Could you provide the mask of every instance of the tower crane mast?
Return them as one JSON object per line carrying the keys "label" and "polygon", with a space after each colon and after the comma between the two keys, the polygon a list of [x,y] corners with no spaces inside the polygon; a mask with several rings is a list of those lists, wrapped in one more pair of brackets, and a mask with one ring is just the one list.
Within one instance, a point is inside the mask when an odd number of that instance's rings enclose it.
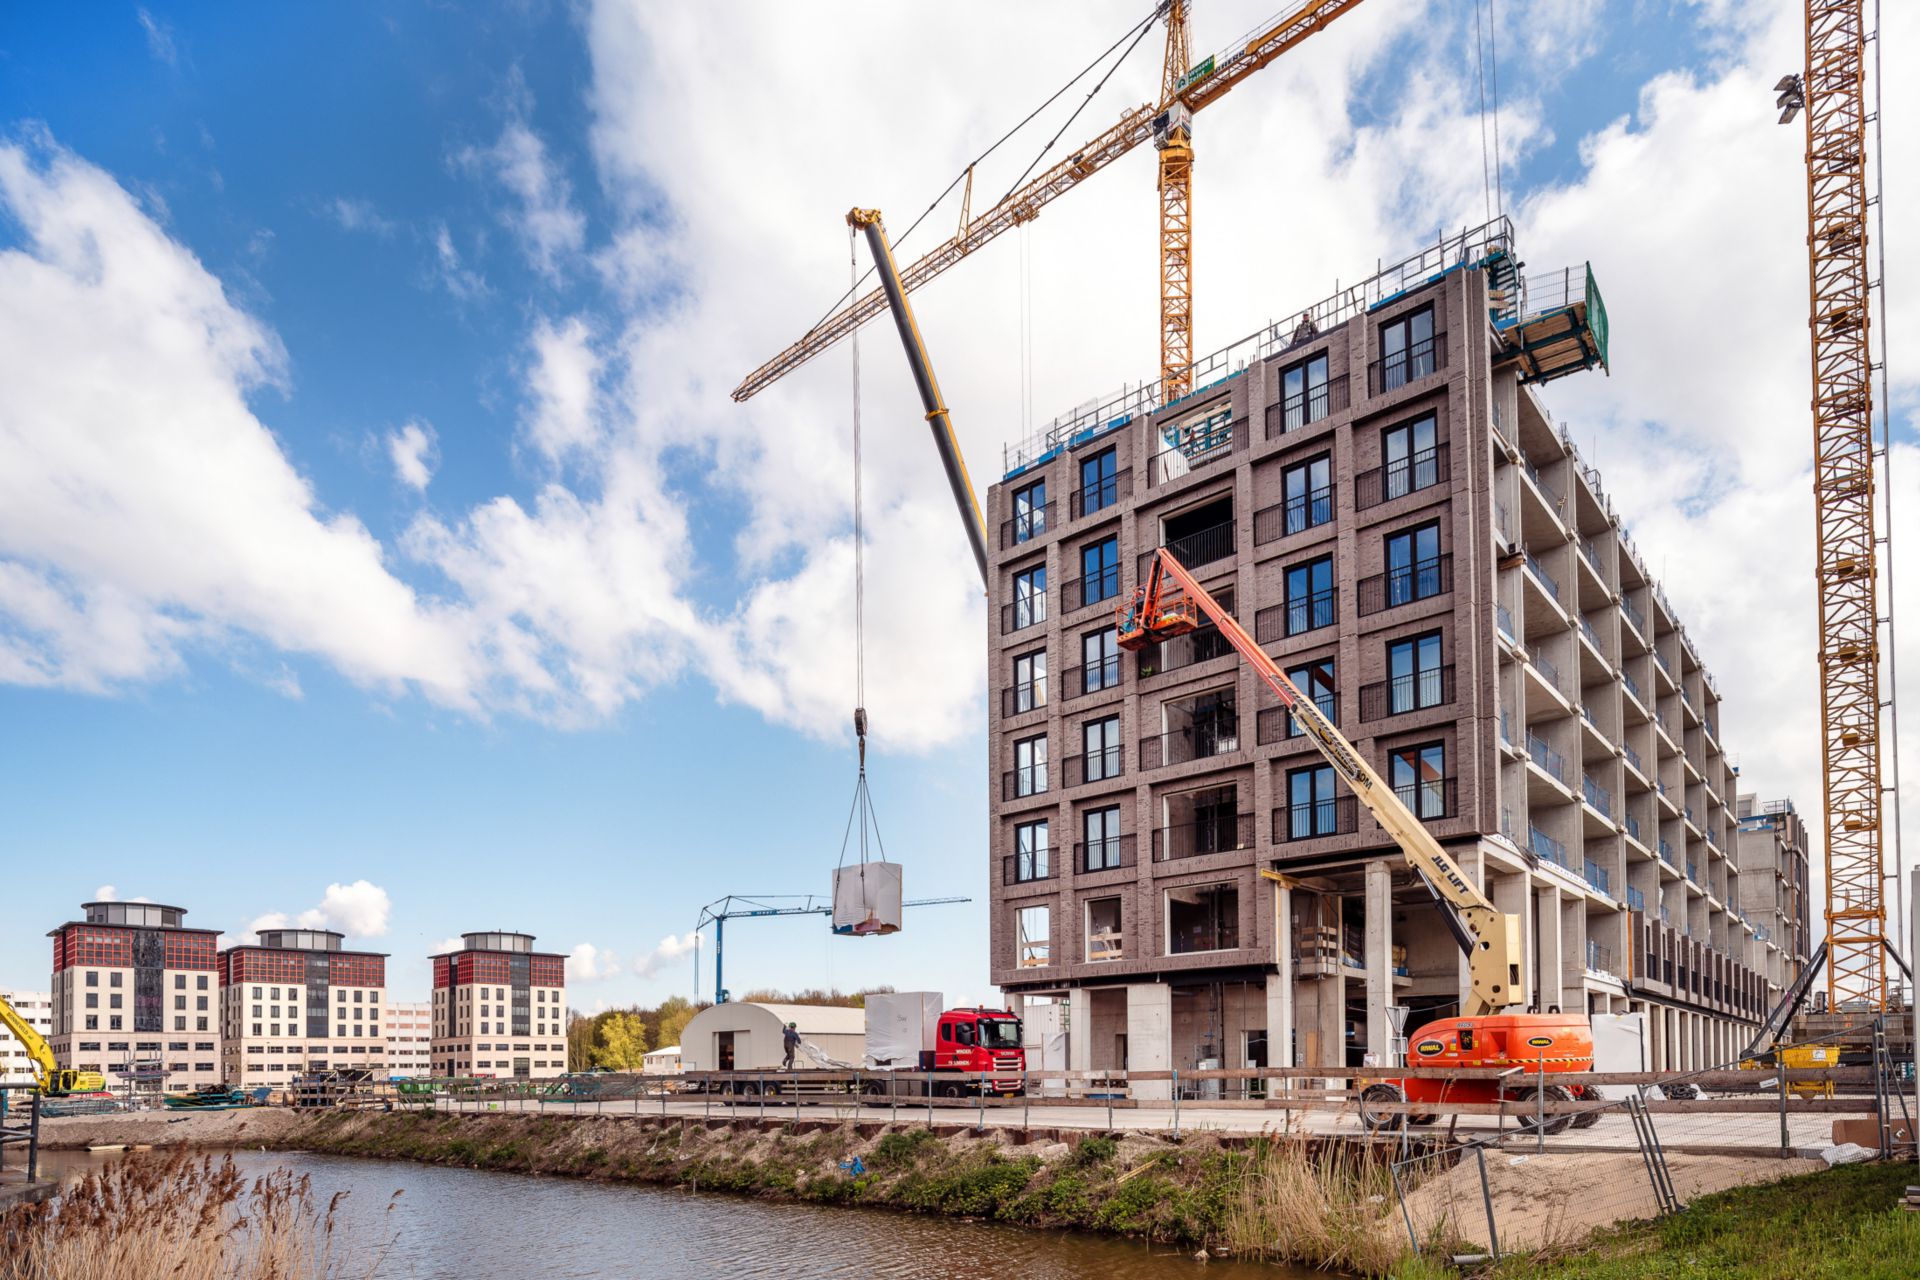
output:
{"label": "tower crane mast", "polygon": [[1871,374],[1865,60],[1867,34],[1863,0],[1805,0],[1805,77],[1788,76],[1778,85],[1783,125],[1805,108],[1814,478],[1825,847],[1827,862],[1826,950],[1829,1007],[1887,1008],[1889,993],[1885,847],[1886,790],[1883,784],[1881,659]]}

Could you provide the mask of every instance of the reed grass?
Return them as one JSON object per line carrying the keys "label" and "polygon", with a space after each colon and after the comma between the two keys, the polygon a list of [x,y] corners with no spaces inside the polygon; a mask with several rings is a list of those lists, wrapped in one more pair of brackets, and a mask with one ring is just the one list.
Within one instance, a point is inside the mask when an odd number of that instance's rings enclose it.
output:
{"label": "reed grass", "polygon": [[1370,1162],[1348,1144],[1326,1144],[1316,1149],[1300,1138],[1284,1137],[1259,1144],[1226,1205],[1225,1230],[1227,1246],[1239,1257],[1298,1263],[1368,1276],[1386,1276],[1404,1262],[1407,1242],[1393,1215],[1395,1201],[1390,1172],[1377,1162]]}
{"label": "reed grass", "polygon": [[52,1202],[15,1211],[5,1219],[6,1247],[0,1254],[0,1280],[345,1280],[372,1276],[383,1250],[355,1250],[338,1218],[345,1191],[319,1205],[307,1177],[283,1169],[248,1181],[228,1158],[182,1154],[127,1157],[77,1181]]}

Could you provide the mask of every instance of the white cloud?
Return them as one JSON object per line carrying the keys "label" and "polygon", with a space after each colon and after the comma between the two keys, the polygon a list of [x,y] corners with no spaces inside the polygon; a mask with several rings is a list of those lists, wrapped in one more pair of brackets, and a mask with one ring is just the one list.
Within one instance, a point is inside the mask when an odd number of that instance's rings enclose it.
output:
{"label": "white cloud", "polygon": [[382,239],[391,238],[398,229],[398,223],[380,213],[370,201],[360,198],[336,197],[322,204],[322,212],[345,231],[371,234]]}
{"label": "white cloud", "polygon": [[[116,886],[112,884],[103,884],[97,888],[92,900],[102,902],[120,901]],[[124,900],[140,903],[149,903],[154,900],[141,894]]]}
{"label": "white cloud", "polygon": [[530,343],[534,354],[526,376],[531,405],[526,425],[527,436],[542,453],[556,462],[590,450],[600,439],[598,380],[602,371],[602,359],[594,348],[586,321],[576,315],[556,326],[543,318],[536,325]]}
{"label": "white cloud", "polygon": [[456,618],[424,602],[387,570],[383,548],[353,516],[328,512],[247,403],[248,395],[283,384],[285,357],[275,336],[231,302],[217,279],[157,226],[111,178],[38,134],[0,146],[0,210],[19,227],[19,243],[0,252],[0,536],[0,679],[94,691],[179,671],[189,645],[222,645],[250,636],[280,651],[318,654],[364,685],[397,688],[411,682],[442,702],[469,706],[475,666]]}
{"label": "white cloud", "polygon": [[634,976],[644,979],[656,977],[666,966],[693,953],[698,945],[699,936],[696,931],[680,935],[668,935],[651,951],[636,957],[633,968]]}
{"label": "white cloud", "polygon": [[250,923],[246,936],[253,941],[262,930],[293,928],[334,930],[352,938],[375,938],[387,934],[392,904],[386,890],[361,878],[350,884],[329,883],[320,903],[296,914],[276,911],[261,914]]}
{"label": "white cloud", "polygon": [[617,954],[584,942],[573,947],[567,961],[566,974],[569,986],[598,983],[609,979],[621,973],[621,965]]}
{"label": "white cloud", "polygon": [[436,271],[435,278],[456,301],[464,303],[474,302],[486,296],[491,291],[483,276],[464,262],[445,223],[436,223],[433,232]]}
{"label": "white cloud", "polygon": [[412,489],[424,492],[437,468],[439,457],[436,433],[430,424],[415,419],[406,423],[401,429],[386,436],[387,451],[397,478]]}
{"label": "white cloud", "polygon": [[528,122],[531,101],[517,67],[509,84],[509,117],[498,139],[488,147],[466,147],[453,157],[457,166],[492,177],[514,198],[515,208],[502,214],[502,221],[515,232],[531,265],[549,279],[557,279],[570,258],[580,252],[585,242],[586,218],[572,204],[571,183]]}
{"label": "white cloud", "polygon": [[465,942],[462,937],[456,935],[443,938],[431,944],[429,951],[429,955],[438,955],[458,951],[464,948]]}
{"label": "white cloud", "polygon": [[179,58],[177,44],[170,26],[154,17],[145,7],[137,9],[137,19],[145,35],[150,54],[157,60],[170,67],[177,67]]}

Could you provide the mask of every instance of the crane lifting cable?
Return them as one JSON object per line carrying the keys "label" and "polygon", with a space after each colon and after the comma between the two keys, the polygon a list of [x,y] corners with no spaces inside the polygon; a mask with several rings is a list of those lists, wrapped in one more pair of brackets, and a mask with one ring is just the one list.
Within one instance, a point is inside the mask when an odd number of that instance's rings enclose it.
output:
{"label": "crane lifting cable", "polygon": [[[867,719],[864,688],[864,526],[862,488],[861,390],[858,333],[852,336],[853,527],[855,639],[855,694],[854,724],[858,757],[858,772],[853,801],[834,878],[832,926],[835,933],[852,936],[876,936],[897,932],[901,921],[902,885],[901,865],[887,861],[867,779],[866,764]],[[858,279],[856,228],[849,224],[849,277]],[[848,866],[848,852],[855,847],[856,830],[858,862]]]}

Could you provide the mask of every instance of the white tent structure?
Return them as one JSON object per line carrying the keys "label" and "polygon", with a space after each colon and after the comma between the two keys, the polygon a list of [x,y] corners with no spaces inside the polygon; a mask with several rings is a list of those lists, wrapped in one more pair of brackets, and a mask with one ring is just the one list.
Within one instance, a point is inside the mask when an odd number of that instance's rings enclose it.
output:
{"label": "white tent structure", "polygon": [[676,1045],[648,1051],[644,1056],[642,1069],[644,1074],[654,1075],[658,1074],[669,1075],[676,1074],[681,1070],[682,1048]]}
{"label": "white tent structure", "polygon": [[681,1037],[683,1071],[746,1071],[779,1070],[783,1062],[783,1028],[793,1021],[802,1039],[802,1049],[796,1055],[796,1068],[818,1068],[860,1064],[864,1051],[866,1015],[862,1009],[731,1001],[702,1010],[689,1021]]}

